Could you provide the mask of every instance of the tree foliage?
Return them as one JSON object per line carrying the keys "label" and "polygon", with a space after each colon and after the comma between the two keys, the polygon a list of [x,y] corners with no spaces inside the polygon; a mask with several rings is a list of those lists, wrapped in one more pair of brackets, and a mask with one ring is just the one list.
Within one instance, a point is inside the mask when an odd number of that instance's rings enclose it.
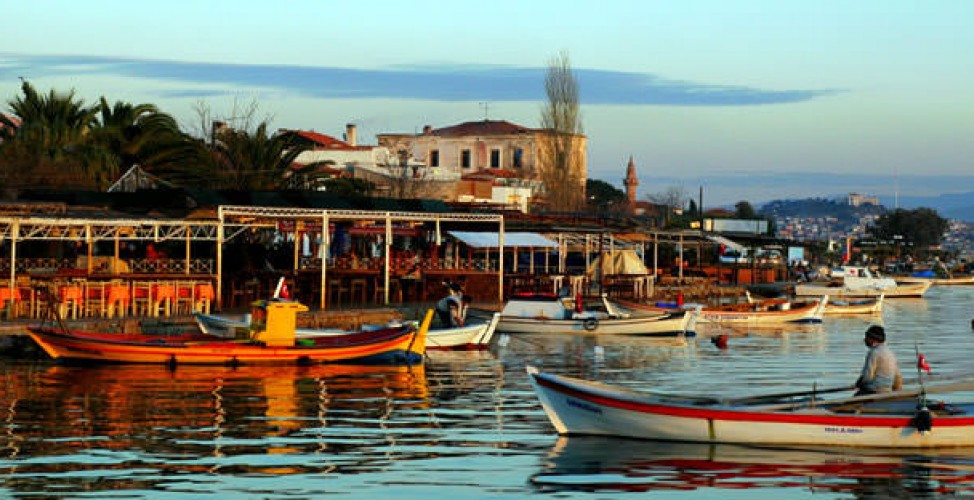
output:
{"label": "tree foliage", "polygon": [[742,219],[756,219],[760,218],[751,204],[751,203],[745,200],[741,200],[735,204],[735,218]]}
{"label": "tree foliage", "polygon": [[619,211],[625,208],[627,201],[627,195],[621,190],[604,181],[596,179],[588,179],[586,182],[586,192],[588,196],[588,207],[592,210],[604,212],[609,211]]}
{"label": "tree foliage", "polygon": [[923,250],[940,244],[949,225],[947,219],[941,217],[934,209],[922,207],[910,210],[904,209],[897,209],[881,215],[869,229],[870,234],[876,238],[884,241],[899,242]]}
{"label": "tree foliage", "polygon": [[584,160],[582,151],[575,147],[577,138],[583,133],[579,101],[579,87],[566,52],[562,52],[549,62],[544,83],[547,99],[541,113],[541,127],[543,131],[539,144],[539,175],[545,186],[547,201],[550,209],[560,211],[575,211],[582,207],[585,199],[584,186],[580,166]]}

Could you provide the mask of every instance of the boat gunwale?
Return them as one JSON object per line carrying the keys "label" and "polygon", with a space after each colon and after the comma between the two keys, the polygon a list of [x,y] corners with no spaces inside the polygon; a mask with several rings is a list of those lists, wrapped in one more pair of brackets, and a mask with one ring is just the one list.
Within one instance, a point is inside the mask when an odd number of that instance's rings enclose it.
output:
{"label": "boat gunwale", "polygon": [[[912,427],[914,415],[899,415],[895,416],[871,414],[861,415],[822,413],[823,407],[807,406],[799,408],[760,411],[747,406],[697,405],[649,401],[652,397],[661,395],[625,389],[620,390],[612,385],[539,372],[529,374],[539,386],[566,396],[577,398],[596,405],[633,412],[666,416],[719,421],[743,421],[761,423],[783,423],[808,425],[849,426],[876,428],[895,428]],[[940,415],[936,417],[936,427],[957,427],[974,426],[974,415]]]}

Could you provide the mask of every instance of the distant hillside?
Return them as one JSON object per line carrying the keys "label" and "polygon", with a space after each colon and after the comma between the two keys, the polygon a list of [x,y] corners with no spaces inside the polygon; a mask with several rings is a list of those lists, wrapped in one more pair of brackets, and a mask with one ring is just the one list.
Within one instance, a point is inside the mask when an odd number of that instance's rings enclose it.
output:
{"label": "distant hillside", "polygon": [[970,222],[974,222],[974,192],[945,194],[937,196],[922,197],[916,196],[901,196],[896,200],[887,196],[881,196],[882,203],[889,207],[893,207],[897,205],[901,208],[911,209],[921,207],[928,207],[937,211],[942,217]]}
{"label": "distant hillside", "polygon": [[758,211],[763,215],[775,218],[790,217],[834,217],[841,223],[856,223],[862,216],[880,214],[886,211],[886,207],[873,205],[851,206],[846,203],[844,198],[840,199],[810,198],[799,200],[774,200],[763,205]]}

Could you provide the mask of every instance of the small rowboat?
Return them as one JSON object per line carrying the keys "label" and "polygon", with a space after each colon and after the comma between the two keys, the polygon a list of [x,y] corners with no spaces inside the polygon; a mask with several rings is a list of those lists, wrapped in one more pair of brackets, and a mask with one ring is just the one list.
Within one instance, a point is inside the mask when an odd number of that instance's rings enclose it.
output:
{"label": "small rowboat", "polygon": [[[782,299],[770,299],[746,303],[724,305],[709,307],[703,307],[700,311],[697,322],[701,324],[742,325],[757,326],[767,324],[796,323],[822,323],[822,315],[829,298],[826,296],[816,301],[801,302],[797,303]],[[661,313],[674,309],[652,304],[643,304],[634,302],[619,300],[619,304],[627,309]]]}
{"label": "small rowboat", "polygon": [[974,276],[957,276],[944,278],[920,276],[895,276],[896,283],[903,284],[930,283],[931,285],[942,286],[967,286],[974,285]]}
{"label": "small rowboat", "polygon": [[576,309],[575,303],[578,299],[556,296],[552,294],[520,294],[509,300],[502,311],[497,330],[507,333],[560,334],[632,335],[651,336],[694,336],[693,327],[700,310],[688,311],[682,310],[650,315],[632,316],[617,311],[609,301],[602,297],[602,306],[605,311],[583,310]]}
{"label": "small rowboat", "polygon": [[[500,318],[500,313],[495,313],[487,322],[473,322],[462,327],[431,329],[427,333],[426,349],[482,349],[488,346],[493,336]],[[218,315],[197,313],[193,315],[198,326],[203,333],[216,336],[234,338],[237,331],[247,331],[250,327],[249,322]],[[355,332],[339,329],[315,329],[297,328],[294,333],[298,339],[343,335]],[[373,327],[367,328],[373,330],[379,328]]]}
{"label": "small rowboat", "polygon": [[875,314],[880,314],[882,311],[884,295],[870,299],[830,300],[823,313],[828,316],[846,315]]}
{"label": "small rowboat", "polygon": [[[811,445],[904,448],[924,448],[974,446],[974,403],[950,404],[919,399],[924,402],[918,411],[918,389],[863,396],[820,400],[817,395],[851,388],[832,389],[816,392],[780,394],[725,401],[713,398],[641,392],[601,383],[540,372],[532,366],[527,366],[529,377],[545,412],[560,435],[588,434],[657,440],[764,445]],[[941,386],[942,391],[970,389],[972,381]]]}
{"label": "small rowboat", "polygon": [[114,363],[213,364],[308,364],[331,363],[377,364],[410,364],[421,363],[425,355],[426,336],[433,313],[429,310],[421,326],[409,324],[372,331],[365,331],[338,336],[296,339],[294,323],[297,312],[307,310],[306,306],[293,302],[260,301],[253,310],[261,317],[251,337],[239,341],[195,333],[173,336],[138,334],[118,334],[78,331],[60,327],[29,327],[28,331],[33,340],[55,360]]}

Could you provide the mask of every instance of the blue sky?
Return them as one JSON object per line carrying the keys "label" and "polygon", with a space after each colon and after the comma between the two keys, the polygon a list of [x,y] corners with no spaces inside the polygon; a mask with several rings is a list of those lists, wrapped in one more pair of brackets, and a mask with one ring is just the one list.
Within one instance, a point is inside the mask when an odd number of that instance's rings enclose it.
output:
{"label": "blue sky", "polygon": [[541,1],[289,1],[272,3],[243,1],[0,1],[5,22],[0,33],[0,98],[5,102],[19,94],[19,76],[41,89],[72,90],[89,103],[103,95],[113,101],[150,102],[175,115],[186,129],[199,128],[195,107],[202,102],[218,117],[229,117],[241,103],[258,102],[260,117],[270,119],[273,127],[311,129],[340,137],[346,123],[357,123],[361,142],[373,142],[376,133],[419,131],[425,123],[438,127],[489,117],[537,127],[543,96],[543,76],[547,61],[566,50],[580,82],[584,129],[589,138],[589,176],[620,186],[630,154],[636,160],[642,196],[679,185],[694,197],[703,185],[706,205],[859,192],[882,195],[925,195],[974,191],[974,65],[970,61],[974,45],[974,1],[768,1],[722,0],[561,2]]}

